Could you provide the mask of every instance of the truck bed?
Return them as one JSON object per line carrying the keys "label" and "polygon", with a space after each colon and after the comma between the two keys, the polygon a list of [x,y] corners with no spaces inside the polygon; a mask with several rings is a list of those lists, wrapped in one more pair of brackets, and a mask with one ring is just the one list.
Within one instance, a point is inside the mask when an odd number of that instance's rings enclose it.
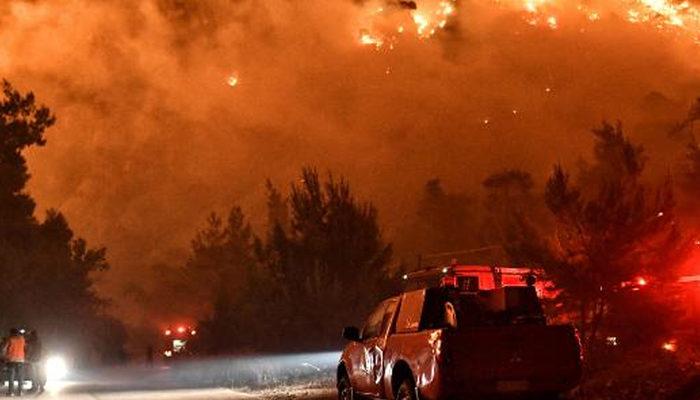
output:
{"label": "truck bed", "polygon": [[408,363],[414,373],[414,378],[423,398],[428,399],[459,397],[474,394],[559,393],[570,390],[577,385],[581,375],[580,346],[573,326],[552,326],[524,324],[522,325],[471,327],[458,330],[440,329],[393,335],[389,340],[387,359],[392,366],[403,360]]}
{"label": "truck bed", "polygon": [[444,382],[448,387],[455,388],[459,391],[465,389],[481,392],[493,393],[526,391],[535,392],[561,392],[573,388],[578,382],[581,372],[581,365],[579,343],[572,326],[518,325],[505,327],[477,327],[460,330],[443,332],[442,364]]}

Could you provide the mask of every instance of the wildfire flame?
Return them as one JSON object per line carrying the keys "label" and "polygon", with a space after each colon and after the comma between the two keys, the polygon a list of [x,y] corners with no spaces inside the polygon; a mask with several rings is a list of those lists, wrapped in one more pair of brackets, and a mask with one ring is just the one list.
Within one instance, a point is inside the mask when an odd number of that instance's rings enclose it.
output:
{"label": "wildfire flame", "polygon": [[662,349],[669,352],[676,352],[678,349],[678,345],[676,339],[672,339],[663,343],[662,344]]}
{"label": "wildfire flame", "polygon": [[425,0],[417,2],[399,2],[391,7],[370,7],[369,17],[367,23],[368,27],[361,29],[359,39],[361,45],[374,47],[378,50],[387,48],[392,50],[400,35],[412,33],[419,39],[429,39],[447,26],[450,19],[457,13],[456,0]]}
{"label": "wildfire flame", "polygon": [[600,21],[603,17],[602,10],[621,15],[630,23],[648,24],[656,29],[689,34],[696,42],[700,37],[700,9],[686,0],[620,0],[613,2],[589,2],[583,3],[575,1],[559,0],[522,0],[511,3],[511,5],[523,9],[525,21],[534,26],[547,26],[553,30],[559,25],[551,22],[557,21],[557,15],[573,9],[582,14],[591,22]]}
{"label": "wildfire flame", "polygon": [[372,35],[369,31],[363,30],[360,35],[360,43],[363,45],[371,46],[375,46],[376,48],[380,48],[383,46],[384,42],[381,37],[376,36]]}
{"label": "wildfire flame", "polygon": [[238,74],[234,74],[236,73],[229,75],[226,80],[227,85],[231,87],[236,87],[238,84],[239,83],[239,79]]}
{"label": "wildfire flame", "polygon": [[[584,22],[596,23],[613,14],[621,16],[631,24],[646,24],[658,30],[681,34],[688,36],[700,45],[700,7],[693,4],[688,0],[627,0],[605,1],[557,0],[489,0],[496,6],[507,11],[522,13],[523,21],[532,26],[556,30],[563,27],[571,15],[581,15]],[[457,0],[432,0],[398,1],[384,0],[369,7],[367,27],[361,30],[359,41],[361,45],[373,47],[378,50],[393,49],[401,35],[412,34],[419,39],[424,40],[431,38],[447,26],[457,13]]]}

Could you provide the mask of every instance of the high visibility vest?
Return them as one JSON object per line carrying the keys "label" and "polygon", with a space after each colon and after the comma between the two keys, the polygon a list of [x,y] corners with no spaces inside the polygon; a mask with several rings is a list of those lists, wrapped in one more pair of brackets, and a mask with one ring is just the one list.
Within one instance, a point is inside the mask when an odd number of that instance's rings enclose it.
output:
{"label": "high visibility vest", "polygon": [[24,337],[20,336],[13,336],[8,339],[8,342],[6,352],[6,357],[9,362],[25,362],[25,341]]}

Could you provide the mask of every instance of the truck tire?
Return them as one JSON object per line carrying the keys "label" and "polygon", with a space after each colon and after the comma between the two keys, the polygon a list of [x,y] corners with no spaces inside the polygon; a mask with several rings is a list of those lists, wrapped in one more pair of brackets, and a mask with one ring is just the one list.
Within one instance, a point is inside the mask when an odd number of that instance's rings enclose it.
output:
{"label": "truck tire", "polygon": [[400,385],[397,391],[396,400],[417,400],[416,395],[416,389],[414,383],[409,379],[404,379]]}
{"label": "truck tire", "polygon": [[354,395],[354,391],[347,375],[343,374],[339,379],[337,384],[338,394],[338,400],[354,400],[355,396]]}

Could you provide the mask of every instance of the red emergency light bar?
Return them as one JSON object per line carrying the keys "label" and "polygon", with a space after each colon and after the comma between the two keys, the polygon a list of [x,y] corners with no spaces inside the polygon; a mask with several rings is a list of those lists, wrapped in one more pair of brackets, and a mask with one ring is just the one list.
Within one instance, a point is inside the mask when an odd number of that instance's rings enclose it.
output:
{"label": "red emergency light bar", "polygon": [[180,337],[189,335],[194,337],[198,333],[195,328],[183,325],[179,325],[175,328],[166,328],[163,332],[164,336],[168,337],[173,336]]}

